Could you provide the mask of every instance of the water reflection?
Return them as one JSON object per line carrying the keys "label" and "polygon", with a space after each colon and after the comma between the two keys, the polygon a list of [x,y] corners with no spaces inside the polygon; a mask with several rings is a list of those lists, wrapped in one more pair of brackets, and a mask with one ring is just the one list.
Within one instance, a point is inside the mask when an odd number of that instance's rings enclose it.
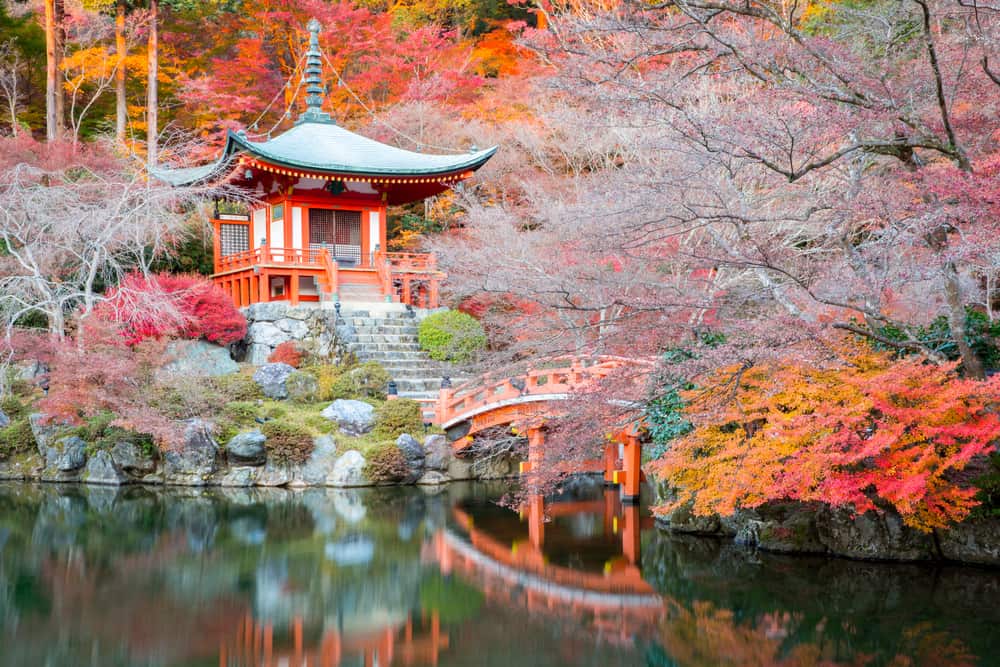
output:
{"label": "water reflection", "polygon": [[0,665],[367,665],[892,665],[989,665],[1000,653],[995,600],[1000,590],[1000,574],[987,570],[877,565],[844,561],[755,555],[714,540],[672,538],[652,529],[643,509],[621,506],[616,493],[583,481],[559,497],[533,500],[516,513],[496,505],[502,486],[455,485],[438,492],[404,489],[344,491],[110,489],[0,484]]}

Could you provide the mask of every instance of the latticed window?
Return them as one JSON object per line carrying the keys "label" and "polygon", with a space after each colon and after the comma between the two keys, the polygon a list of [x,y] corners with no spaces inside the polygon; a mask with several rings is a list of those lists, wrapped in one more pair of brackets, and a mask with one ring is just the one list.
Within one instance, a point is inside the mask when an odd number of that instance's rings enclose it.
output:
{"label": "latticed window", "polygon": [[220,226],[220,235],[221,255],[226,256],[242,252],[249,250],[249,226],[244,224],[234,224],[222,223]]}
{"label": "latticed window", "polygon": [[351,264],[360,264],[361,256],[361,212],[324,209],[309,209],[309,238],[311,247],[327,246],[333,251],[336,259],[340,262]]}

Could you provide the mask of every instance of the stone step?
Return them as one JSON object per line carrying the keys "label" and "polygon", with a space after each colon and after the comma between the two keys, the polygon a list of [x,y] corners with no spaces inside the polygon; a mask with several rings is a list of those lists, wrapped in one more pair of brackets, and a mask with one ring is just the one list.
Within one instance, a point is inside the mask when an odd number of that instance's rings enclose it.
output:
{"label": "stone step", "polygon": [[406,336],[394,334],[359,334],[354,338],[355,342],[368,344],[373,343],[398,344],[419,344],[414,336]]}
{"label": "stone step", "polygon": [[434,392],[440,390],[440,378],[434,379],[396,379],[398,391],[403,392]]}
{"label": "stone step", "polygon": [[426,360],[426,356],[424,353],[415,351],[405,352],[396,352],[374,353],[360,349],[349,349],[359,359],[369,361],[377,361],[381,364],[390,364],[395,361]]}
{"label": "stone step", "polygon": [[417,352],[425,354],[417,343],[407,343],[403,342],[393,343],[373,342],[361,343],[350,343],[351,347],[363,348],[368,352],[383,352],[387,353],[398,352]]}

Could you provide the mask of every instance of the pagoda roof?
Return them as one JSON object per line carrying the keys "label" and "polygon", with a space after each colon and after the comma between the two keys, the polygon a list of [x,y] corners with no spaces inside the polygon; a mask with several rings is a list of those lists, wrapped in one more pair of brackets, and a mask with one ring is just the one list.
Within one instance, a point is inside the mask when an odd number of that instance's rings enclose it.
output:
{"label": "pagoda roof", "polygon": [[306,171],[312,174],[334,176],[341,175],[382,177],[435,176],[480,169],[497,150],[496,146],[485,150],[449,155],[420,153],[391,146],[357,134],[328,121],[304,121],[275,138],[260,142],[250,141],[243,132],[228,132],[225,147],[219,159],[214,163],[198,167],[158,170],[155,176],[173,185],[186,185],[215,178],[231,168],[233,156],[244,154],[275,166]]}

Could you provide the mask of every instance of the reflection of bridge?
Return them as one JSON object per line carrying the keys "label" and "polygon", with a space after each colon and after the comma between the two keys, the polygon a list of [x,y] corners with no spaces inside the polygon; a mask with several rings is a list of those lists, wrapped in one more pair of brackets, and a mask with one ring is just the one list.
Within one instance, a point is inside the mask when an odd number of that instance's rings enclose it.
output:
{"label": "reflection of bridge", "polygon": [[[433,539],[431,547],[434,559],[445,575],[456,571],[476,582],[489,599],[510,606],[525,606],[528,612],[570,617],[575,621],[586,618],[606,636],[625,643],[642,631],[653,631],[662,615],[664,601],[640,575],[640,532],[643,522],[638,505],[620,505],[615,491],[606,488],[602,500],[546,504],[541,497],[532,497],[520,514],[528,523],[528,540],[506,544],[475,525],[471,516],[456,507],[452,512],[456,522],[469,536],[465,539],[446,529],[440,530]],[[545,515],[553,518],[578,514],[597,514],[603,517],[605,533],[620,536],[622,555],[606,562],[601,572],[581,570],[551,563],[544,553]]]}
{"label": "reflection of bridge", "polygon": [[249,614],[242,620],[233,638],[220,646],[219,667],[338,667],[347,656],[359,656],[366,667],[397,665],[438,665],[441,650],[448,648],[449,636],[441,630],[439,614],[435,611],[415,623],[411,613],[402,627],[389,626],[377,631],[345,635],[336,630],[327,630],[314,648],[305,647],[303,619],[300,615],[293,619],[290,628],[291,642],[276,643],[273,623],[254,620]]}
{"label": "reflection of bridge", "polygon": [[[529,449],[528,461],[521,464],[522,473],[542,469],[545,442],[544,419],[560,415],[566,407],[562,405],[575,392],[591,386],[626,367],[638,368],[643,378],[652,369],[653,361],[604,356],[591,360],[573,359],[568,366],[530,371],[521,376],[492,381],[480,378],[453,389],[447,385],[442,387],[435,409],[436,423],[446,430],[456,452],[468,446],[475,435],[495,426],[511,426],[527,433]],[[641,449],[635,424],[611,431],[604,447],[603,460],[569,464],[565,472],[603,471],[606,484],[621,484],[623,502],[637,502],[643,475],[641,469]]]}

